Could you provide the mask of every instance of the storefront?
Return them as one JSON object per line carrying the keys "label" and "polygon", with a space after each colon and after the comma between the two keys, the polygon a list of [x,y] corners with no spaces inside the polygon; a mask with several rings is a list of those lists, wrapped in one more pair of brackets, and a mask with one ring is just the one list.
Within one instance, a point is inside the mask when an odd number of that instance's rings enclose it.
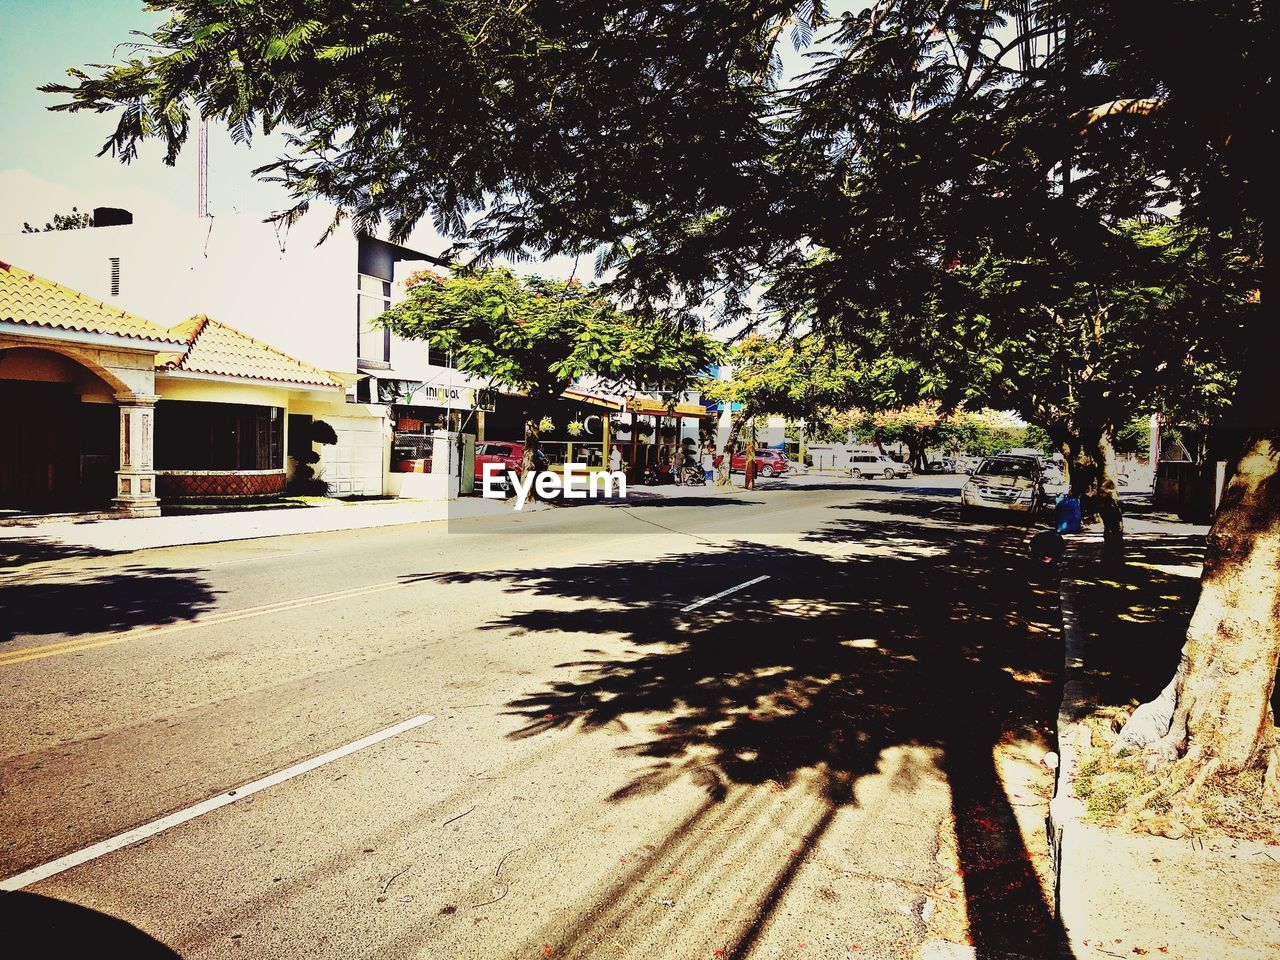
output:
{"label": "storefront", "polygon": [[415,472],[429,472],[435,431],[446,430],[479,438],[483,436],[486,415],[494,410],[496,400],[492,391],[465,386],[428,384],[417,384],[397,395],[400,402],[392,402],[390,406],[392,417],[392,445],[390,469],[392,473]]}
{"label": "storefront", "polygon": [[[613,443],[611,418],[621,410],[624,402],[622,398],[589,393],[583,390],[569,389],[540,418],[538,433],[541,447],[553,468],[566,463],[581,463],[590,468],[608,467],[610,450]],[[495,412],[485,418],[482,441],[523,444],[527,411],[527,398],[514,394],[505,394],[498,397]]]}
{"label": "storefront", "polygon": [[714,442],[714,423],[716,414],[699,404],[682,401],[669,402],[649,397],[634,397],[626,400],[625,411],[615,419],[614,434],[633,481],[639,480],[646,466],[653,464],[669,464],[678,446],[698,452],[706,445]]}

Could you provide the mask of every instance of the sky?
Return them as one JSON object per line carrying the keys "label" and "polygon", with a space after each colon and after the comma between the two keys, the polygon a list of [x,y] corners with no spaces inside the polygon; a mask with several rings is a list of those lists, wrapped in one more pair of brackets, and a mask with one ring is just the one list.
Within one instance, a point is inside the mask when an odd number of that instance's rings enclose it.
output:
{"label": "sky", "polygon": [[[40,228],[57,213],[66,213],[74,206],[84,213],[96,206],[120,206],[133,212],[138,223],[196,214],[196,183],[194,137],[172,167],[165,166],[159,143],[142,144],[139,158],[127,166],[109,156],[95,156],[116,123],[113,114],[51,112],[48,108],[60,98],[36,91],[40,84],[64,80],[66,68],[127,58],[129,49],[119,46],[138,39],[130,32],[155,28],[164,15],[145,11],[141,0],[0,0],[0,236],[21,231],[24,221]],[[280,185],[263,183],[251,175],[252,169],[275,160],[283,138],[256,136],[250,147],[234,144],[223,127],[210,125],[208,209],[212,215],[251,214],[263,216],[291,205],[290,197]],[[548,263],[515,265],[519,271],[568,276],[575,269],[580,277],[592,267],[561,258]],[[448,246],[427,224],[411,237],[408,245],[432,254]],[[781,45],[788,73],[796,71],[804,62],[785,39]],[[863,0],[829,3],[832,8],[857,7]]]}
{"label": "sky", "polygon": [[[61,98],[37,91],[38,85],[65,80],[67,67],[126,60],[130,50],[119,45],[140,39],[130,32],[156,28],[164,15],[146,11],[141,0],[0,0],[0,246],[5,235],[20,232],[27,221],[39,230],[58,213],[91,211],[94,206],[120,207],[132,211],[138,224],[196,215],[196,180],[194,136],[171,168],[163,163],[163,148],[156,142],[141,144],[138,159],[127,166],[108,155],[96,156],[116,123],[112,114],[54,112],[47,109]],[[249,146],[233,143],[225,128],[210,123],[208,205],[211,216],[242,214],[265,216],[293,204],[285,188],[257,180],[250,171],[276,159],[284,144],[279,132],[267,138],[259,132]],[[520,273],[584,278],[592,264],[563,257],[545,261],[510,264]],[[450,245],[425,222],[407,240],[408,247],[438,255]]]}
{"label": "sky", "polygon": [[[144,10],[140,0],[0,0],[0,201],[0,235],[20,231],[25,220],[38,227],[75,204],[83,212],[95,206],[122,206],[141,216],[195,213],[194,140],[173,168],[165,166],[159,145],[145,144],[137,161],[126,166],[109,156],[95,156],[116,122],[111,114],[56,113],[47,109],[60,98],[36,91],[39,84],[64,80],[67,67],[112,61],[116,45],[136,39],[129,32],[156,26],[162,17]],[[257,139],[250,148],[233,144],[224,130],[210,129],[210,208],[212,213],[267,213],[288,205],[288,197],[279,186],[256,181],[248,171],[275,158],[278,138]],[[120,48],[116,57],[124,58],[129,51]]]}

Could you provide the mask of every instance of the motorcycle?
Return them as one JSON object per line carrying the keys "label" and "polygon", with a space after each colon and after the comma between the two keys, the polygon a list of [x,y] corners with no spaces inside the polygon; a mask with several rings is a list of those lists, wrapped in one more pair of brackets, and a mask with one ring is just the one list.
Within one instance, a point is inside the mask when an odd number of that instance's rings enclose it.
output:
{"label": "motorcycle", "polygon": [[682,468],[680,474],[681,482],[685,485],[705,485],[707,481],[706,473],[701,467],[694,463],[686,463]]}
{"label": "motorcycle", "polygon": [[642,475],[642,483],[649,486],[673,483],[670,466],[665,464],[649,464],[644,469]]}

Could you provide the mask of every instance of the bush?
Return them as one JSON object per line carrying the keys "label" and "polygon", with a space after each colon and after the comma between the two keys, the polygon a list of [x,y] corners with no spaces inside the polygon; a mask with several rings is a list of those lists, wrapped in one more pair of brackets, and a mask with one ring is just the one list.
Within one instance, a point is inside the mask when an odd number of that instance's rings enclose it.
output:
{"label": "bush", "polygon": [[[295,462],[295,469],[288,486],[289,493],[312,496],[324,496],[328,494],[328,484],[317,476],[314,467],[321,459],[321,454],[312,448],[304,453],[292,457]],[[323,420],[313,420],[310,426],[309,437],[311,444],[332,445],[337,443],[337,434],[333,427]]]}

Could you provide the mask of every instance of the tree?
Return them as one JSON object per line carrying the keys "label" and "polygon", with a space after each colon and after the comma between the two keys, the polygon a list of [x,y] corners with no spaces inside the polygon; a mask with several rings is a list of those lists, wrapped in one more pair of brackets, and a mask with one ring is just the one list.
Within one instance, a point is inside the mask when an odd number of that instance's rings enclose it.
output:
{"label": "tree", "polygon": [[[965,375],[970,391],[993,405],[1009,407],[1043,429],[1066,462],[1071,489],[1089,512],[1103,515],[1109,547],[1118,552],[1122,528],[1114,466],[1116,433],[1136,416],[1157,411],[1210,416],[1233,382],[1240,363],[1239,332],[1250,317],[1249,291],[1256,288],[1260,255],[1256,233],[1246,230],[1244,241],[1171,222],[1124,224],[1107,238],[1129,252],[1100,263],[1082,263],[1063,257],[988,258],[953,271],[976,299],[972,316],[962,321],[967,349],[956,354],[970,369]],[[973,357],[990,358],[975,365]]]}
{"label": "tree", "polygon": [[70,212],[65,214],[55,214],[51,222],[46,222],[43,231],[39,231],[29,223],[24,221],[22,233],[50,232],[86,228],[92,225],[92,216],[87,213],[82,214],[73,206]]}
{"label": "tree", "polygon": [[[893,316],[910,342],[912,320],[940,308],[961,342],[984,315],[973,307],[972,284],[952,275],[981,262],[1070,261],[1075,278],[1108,284],[1134,245],[1115,240],[1119,227],[1176,202],[1186,223],[1236,240],[1267,211],[1275,131],[1257,112],[1271,97],[1275,20],[1259,0],[993,0],[877,1],[829,20],[815,0],[754,4],[709,0],[692,17],[684,4],[607,5],[588,0],[555,3],[313,4],[305,0],[228,4],[212,0],[168,0],[171,17],[132,61],[46,88],[68,97],[58,108],[121,112],[105,149],[129,160],[143,139],[160,139],[171,162],[187,137],[190,111],[224,119],[242,140],[258,125],[294,127],[293,151],[273,167],[303,205],[314,194],[329,197],[361,227],[386,219],[398,237],[423,217],[487,252],[600,252],[599,267],[617,266],[614,288],[676,309],[705,300],[730,317],[746,314],[757,291],[782,321],[840,343]],[[1269,784],[1277,784],[1269,699],[1280,654],[1280,409],[1270,368],[1280,351],[1280,325],[1257,309],[1244,321],[1249,362],[1241,373],[1222,455],[1236,467],[1211,533],[1202,594],[1178,687],[1170,743],[1186,746],[1176,774],[1238,773],[1273,757]],[[807,74],[784,84],[775,68],[777,40],[793,22],[801,44],[814,27],[825,31]],[[1035,329],[1051,329],[1056,321],[1042,310]]]}
{"label": "tree", "polygon": [[678,389],[718,356],[718,342],[689,324],[673,325],[643,311],[621,311],[599,288],[577,282],[518,276],[504,267],[475,271],[455,266],[450,276],[428,271],[415,274],[407,285],[408,297],[378,317],[376,323],[405,338],[426,340],[436,349],[450,354],[459,369],[520,393],[525,399],[525,447],[523,471],[531,470],[542,421],[565,390],[582,377],[592,376],[616,383],[662,383]]}
{"label": "tree", "polygon": [[702,398],[739,409],[732,416],[730,429],[722,454],[718,483],[728,485],[731,460],[743,429],[747,428],[746,471],[748,489],[752,486],[755,455],[755,423],[758,417],[771,414],[816,423],[850,403],[859,389],[864,369],[852,351],[814,336],[774,338],[753,334],[743,338],[730,349],[727,359],[733,370],[728,380],[705,378],[698,384]]}
{"label": "tree", "polygon": [[988,410],[971,411],[963,409],[946,410],[938,401],[924,400],[907,406],[876,411],[856,409],[845,411],[828,419],[823,426],[822,435],[831,440],[842,440],[850,434],[861,440],[881,445],[901,442],[909,448],[912,465],[919,469],[927,468],[927,451],[936,448],[952,454],[965,453],[977,456],[990,456],[1007,449],[1028,445],[1029,430],[1007,415]]}

